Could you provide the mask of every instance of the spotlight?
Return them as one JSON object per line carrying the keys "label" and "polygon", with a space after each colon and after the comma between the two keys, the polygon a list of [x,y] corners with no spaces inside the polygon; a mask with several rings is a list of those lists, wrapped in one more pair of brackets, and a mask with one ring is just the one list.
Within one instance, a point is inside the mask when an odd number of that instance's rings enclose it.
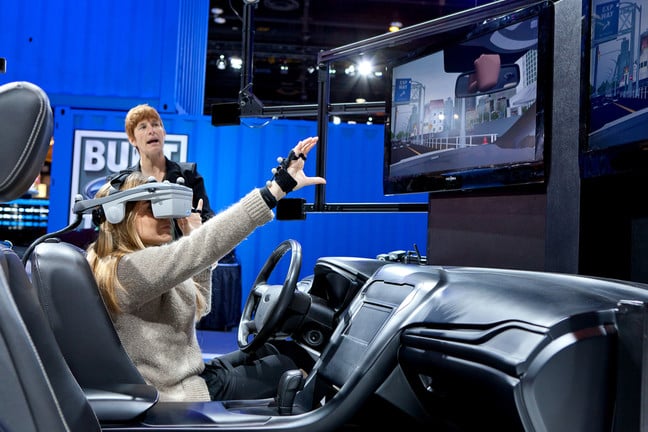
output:
{"label": "spotlight", "polygon": [[242,68],[243,62],[241,58],[237,57],[230,57],[229,61],[232,68],[236,70],[240,70]]}
{"label": "spotlight", "polygon": [[403,26],[402,22],[398,21],[393,21],[392,23],[391,21],[389,28],[388,27],[389,32],[394,32],[399,31],[402,27]]}
{"label": "spotlight", "polygon": [[225,70],[226,68],[226,63],[224,55],[221,54],[219,58],[216,63],[217,69],[221,70]]}
{"label": "spotlight", "polygon": [[217,24],[223,24],[227,21],[226,20],[225,18],[221,16],[223,12],[223,9],[215,7],[211,9],[212,19],[213,17],[213,22]]}
{"label": "spotlight", "polygon": [[362,76],[366,76],[370,75],[373,69],[371,62],[366,60],[363,60],[358,63],[358,71]]}

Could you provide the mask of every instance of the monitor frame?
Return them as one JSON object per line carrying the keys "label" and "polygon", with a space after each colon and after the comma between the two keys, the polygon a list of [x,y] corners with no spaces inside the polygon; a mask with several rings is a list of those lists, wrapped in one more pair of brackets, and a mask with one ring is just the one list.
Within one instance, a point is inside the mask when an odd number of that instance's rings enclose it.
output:
{"label": "monitor frame", "polygon": [[[622,44],[617,33],[610,30],[603,30],[597,33],[597,20],[595,16],[603,15],[603,11],[598,9],[614,3],[591,0],[582,0],[582,10],[584,26],[582,37],[582,64],[583,78],[581,84],[581,130],[579,160],[581,178],[585,181],[609,178],[644,178],[648,176],[648,130],[640,119],[648,114],[648,99],[643,99],[644,105],[642,109],[641,99],[628,94],[627,89],[637,92],[641,90],[641,78],[648,70],[648,48],[643,50],[646,56],[643,61],[639,52],[640,64],[637,71],[632,72],[612,71],[626,78],[627,85],[621,86],[607,85],[605,95],[599,89],[609,79],[601,78],[601,72],[596,72],[616,51],[617,59],[612,58],[616,67],[621,63],[621,70],[627,60],[622,56],[622,47],[610,48],[610,44]],[[641,51],[642,39],[641,28],[632,36],[624,36],[631,38],[637,37],[633,44]],[[608,110],[625,110],[626,114],[619,116]],[[632,8],[631,3],[626,3],[621,7]],[[648,0],[640,0],[644,6],[648,6]],[[639,82],[632,79],[633,75],[640,78]],[[606,29],[613,28],[615,25],[606,25]],[[643,38],[648,44],[648,33]],[[616,10],[617,16],[624,11]]]}
{"label": "monitor frame", "polygon": [[[492,15],[486,19],[474,20],[468,19],[451,28],[443,28],[424,37],[405,41],[406,50],[395,51],[396,55],[387,62],[385,70],[387,76],[385,133],[383,179],[384,195],[392,195],[429,192],[431,197],[440,196],[473,194],[500,194],[542,192],[546,191],[546,184],[550,142],[551,100],[553,45],[553,3],[541,2],[504,13]],[[453,169],[443,169],[397,175],[392,174],[392,126],[394,111],[394,73],[399,68],[434,55],[445,48],[477,38],[484,35],[537,17],[538,23],[536,105],[535,126],[535,146],[540,153],[527,160],[484,165],[478,163]]]}

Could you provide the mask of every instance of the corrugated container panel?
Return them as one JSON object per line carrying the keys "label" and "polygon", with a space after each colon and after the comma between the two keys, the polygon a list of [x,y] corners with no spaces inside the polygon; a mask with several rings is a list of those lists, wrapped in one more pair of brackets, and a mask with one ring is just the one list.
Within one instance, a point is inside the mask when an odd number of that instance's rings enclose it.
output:
{"label": "corrugated container panel", "polygon": [[[198,11],[202,9],[208,19],[208,0],[196,0],[181,2],[177,0],[144,0],[135,2],[127,0],[98,0],[90,2],[68,0],[56,1],[40,0],[20,1],[0,0],[0,56],[7,58],[7,73],[0,76],[0,82],[30,81],[42,87],[48,94],[53,105],[101,109],[126,109],[138,103],[147,102],[165,112],[173,112],[186,100],[201,100],[204,96],[202,89],[195,89],[193,95],[183,92],[183,101],[176,101],[176,92],[180,78],[178,74],[181,46],[179,40],[184,39],[182,50],[197,49],[203,52],[190,54],[193,65],[184,72],[183,81],[204,81],[204,72],[197,63],[202,55],[204,66],[206,54],[203,46],[207,36],[205,20],[198,20]],[[179,37],[180,22],[189,27],[187,22],[194,19],[198,21],[192,34]],[[194,44],[185,43],[189,35],[198,42]]]}
{"label": "corrugated container panel", "polygon": [[[270,170],[277,165],[276,157],[286,155],[298,140],[317,133],[316,122],[296,120],[258,120],[244,119],[241,126],[213,127],[209,116],[186,116],[165,114],[163,118],[167,134],[188,134],[188,160],[197,162],[215,211],[221,211],[237,201],[253,188],[263,186],[272,175]],[[371,257],[395,250],[413,250],[415,244],[425,255],[427,238],[427,213],[309,213],[303,221],[274,221],[258,229],[237,247],[237,254],[242,267],[243,300],[245,299],[257,273],[273,249],[288,237],[298,240],[303,248],[302,276],[311,274],[317,258],[324,256],[350,256]],[[331,129],[328,143],[327,202],[427,202],[427,196],[382,197],[382,125],[340,125]],[[75,129],[122,131],[125,112],[60,109],[55,112],[56,123],[52,170],[52,177],[56,182],[51,189],[52,204],[48,230],[52,231],[65,225],[69,213],[73,142]],[[314,187],[291,192],[290,197],[301,197],[312,203],[314,199]],[[312,151],[307,160],[306,175],[315,176],[316,150]]]}
{"label": "corrugated container panel", "polygon": [[203,114],[206,70],[206,61],[208,26],[210,13],[208,2],[202,2],[190,0],[181,0],[180,5],[178,44],[178,84],[176,96],[177,104],[177,112],[198,115]]}

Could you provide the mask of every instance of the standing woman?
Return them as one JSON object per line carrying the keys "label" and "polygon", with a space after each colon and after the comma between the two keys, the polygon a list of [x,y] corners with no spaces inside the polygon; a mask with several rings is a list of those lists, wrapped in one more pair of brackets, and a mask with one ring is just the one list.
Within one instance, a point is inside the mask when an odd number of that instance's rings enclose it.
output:
{"label": "standing woman", "polygon": [[[251,191],[238,202],[203,223],[195,213],[177,221],[183,235],[173,242],[173,219],[155,219],[149,201],[126,202],[126,215],[121,222],[113,224],[100,217],[98,239],[88,247],[88,259],[118,334],[128,354],[146,381],[158,389],[161,400],[195,401],[266,398],[274,396],[282,373],[295,367],[294,363],[268,344],[259,356],[238,351],[205,365],[197,339],[195,326],[198,319],[208,313],[211,302],[211,267],[222,257],[259,227],[273,219],[272,207],[289,192],[306,186],[326,183],[324,178],[306,176],[303,169],[306,157],[317,141],[316,136],[300,141],[278,169],[269,185]],[[95,198],[108,196],[112,188],[125,190],[147,182],[147,178],[139,172],[132,172],[119,184],[114,180],[101,188]]]}
{"label": "standing woman", "polygon": [[[129,141],[139,154],[140,161],[125,171],[140,171],[147,177],[153,177],[160,182],[166,180],[174,184],[179,177],[183,177],[186,186],[193,190],[193,207],[196,208],[201,198],[203,202],[201,217],[203,222],[214,216],[209,200],[202,175],[195,168],[195,164],[191,165],[193,169],[186,169],[180,164],[167,158],[164,154],[164,144],[166,137],[166,131],[162,120],[157,110],[146,104],[140,104],[130,109],[125,118],[125,131]],[[174,237],[178,237],[182,234],[176,223]]]}

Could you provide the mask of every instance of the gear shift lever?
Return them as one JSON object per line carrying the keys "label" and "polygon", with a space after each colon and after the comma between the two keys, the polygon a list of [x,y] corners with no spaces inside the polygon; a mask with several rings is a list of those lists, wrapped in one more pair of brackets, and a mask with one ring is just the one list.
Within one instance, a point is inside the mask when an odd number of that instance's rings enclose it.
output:
{"label": "gear shift lever", "polygon": [[296,395],[302,384],[303,377],[301,370],[290,370],[283,373],[278,385],[278,391],[276,399],[279,415],[288,415],[292,414],[293,404]]}

